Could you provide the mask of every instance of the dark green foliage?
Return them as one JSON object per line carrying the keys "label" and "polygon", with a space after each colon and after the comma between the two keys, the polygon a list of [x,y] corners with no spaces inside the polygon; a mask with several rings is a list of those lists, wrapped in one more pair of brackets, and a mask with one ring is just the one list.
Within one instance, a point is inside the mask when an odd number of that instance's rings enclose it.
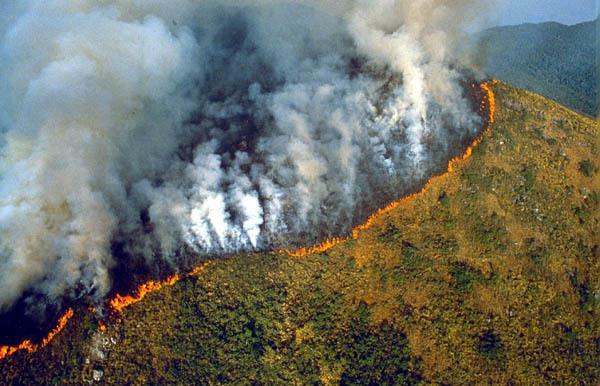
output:
{"label": "dark green foliage", "polygon": [[450,200],[448,196],[444,190],[439,196],[437,201],[445,207],[448,207]]}
{"label": "dark green foliage", "polygon": [[394,224],[390,223],[389,222],[386,226],[385,230],[379,234],[379,237],[381,241],[386,242],[394,242],[396,237],[398,233],[398,229]]}
{"label": "dark green foliage", "polygon": [[590,289],[589,282],[581,274],[575,271],[569,273],[569,276],[571,283],[577,292],[579,296],[580,300],[580,305],[584,311],[592,311],[593,307],[598,303],[598,301]]}
{"label": "dark green foliage", "polygon": [[[250,380],[263,376],[259,371],[262,367],[261,358],[267,350],[275,348],[278,343],[275,324],[282,319],[275,305],[282,301],[284,293],[279,286],[263,282],[261,286],[233,288],[226,282],[214,286],[206,287],[189,282],[181,290],[189,293],[189,297],[197,300],[192,303],[182,303],[176,323],[182,327],[162,343],[177,354],[167,366],[171,370],[165,380],[169,382],[184,379],[203,379],[218,383],[231,383],[243,377]],[[265,272],[260,269],[253,272],[238,272],[232,275],[241,278],[241,283]],[[244,296],[237,296],[243,290]]]}
{"label": "dark green foliage", "polygon": [[464,263],[457,263],[452,266],[451,273],[455,283],[455,287],[462,292],[470,290],[474,282],[483,280],[483,275],[477,270]]}
{"label": "dark green foliage", "polygon": [[597,41],[598,19],[597,20],[568,27],[557,23],[527,24],[494,28],[484,31],[480,37],[480,51],[482,56],[484,70],[490,75],[507,82],[552,98],[565,105],[592,116],[598,115],[598,45]]}
{"label": "dark green foliage", "polygon": [[341,336],[341,340],[337,342],[338,350],[341,354],[342,360],[349,365],[343,373],[341,379],[341,385],[404,385],[413,384],[416,377],[410,374],[408,369],[410,356],[410,352],[406,337],[403,333],[397,330],[385,321],[380,326],[374,327],[369,326],[370,313],[366,304],[360,303],[357,315],[352,322],[350,332],[346,335]]}
{"label": "dark green foliage", "polygon": [[417,247],[410,242],[405,240],[403,240],[398,247],[400,251],[402,258],[402,265],[405,270],[409,272],[421,270],[427,263],[426,259],[421,256]]}
{"label": "dark green foliage", "polygon": [[582,342],[577,333],[572,328],[567,326],[563,324],[558,325],[559,330],[561,347],[561,351],[563,351],[564,355],[584,355],[583,347],[582,346]]}
{"label": "dark green foliage", "polygon": [[529,238],[525,240],[526,255],[534,262],[539,265],[545,264],[547,259],[547,254],[548,254],[546,245],[535,238]]}
{"label": "dark green foliage", "polygon": [[489,359],[496,359],[500,356],[502,352],[503,346],[502,342],[500,338],[494,331],[488,330],[478,337],[478,344],[477,348],[479,353],[483,356]]}
{"label": "dark green foliage", "polygon": [[595,174],[597,170],[593,163],[589,160],[584,160],[579,163],[579,171],[584,175],[587,177],[591,177]]}
{"label": "dark green foliage", "polygon": [[494,249],[502,251],[506,250],[508,239],[508,235],[503,223],[503,219],[498,214],[494,213],[492,215],[478,218],[473,224],[472,234],[474,238],[474,241],[479,242],[488,250]]}
{"label": "dark green foliage", "polygon": [[531,187],[534,184],[535,180],[535,171],[530,167],[524,167],[522,171],[522,175],[527,183],[527,187]]}
{"label": "dark green foliage", "polygon": [[587,197],[582,206],[574,208],[574,212],[579,219],[580,225],[588,222],[597,214],[600,209],[600,192],[591,192]]}

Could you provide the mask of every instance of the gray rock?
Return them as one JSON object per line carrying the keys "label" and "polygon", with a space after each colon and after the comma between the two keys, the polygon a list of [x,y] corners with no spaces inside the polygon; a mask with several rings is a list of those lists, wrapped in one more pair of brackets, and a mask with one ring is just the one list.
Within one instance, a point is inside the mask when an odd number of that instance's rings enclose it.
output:
{"label": "gray rock", "polygon": [[98,382],[102,379],[103,375],[103,370],[99,369],[94,369],[92,375],[94,381]]}

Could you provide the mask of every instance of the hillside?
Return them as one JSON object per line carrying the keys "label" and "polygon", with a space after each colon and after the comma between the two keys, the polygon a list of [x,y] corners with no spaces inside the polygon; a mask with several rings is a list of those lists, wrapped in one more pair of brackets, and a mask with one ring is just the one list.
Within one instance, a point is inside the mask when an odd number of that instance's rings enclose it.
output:
{"label": "hillside", "polygon": [[451,174],[433,180],[428,189],[380,218],[356,240],[347,241],[323,253],[294,258],[281,254],[255,254],[213,261],[193,277],[148,295],[144,300],[124,310],[121,323],[111,325],[102,333],[88,312],[79,311],[65,329],[49,346],[31,355],[21,351],[0,363],[0,384],[82,383],[96,378],[108,383],[171,383],[346,384],[571,384],[596,385],[600,380],[597,358],[600,354],[600,178],[599,169],[600,139],[598,123],[537,95],[499,83],[494,86],[497,102],[496,120],[470,158],[457,164]]}
{"label": "hillside", "polygon": [[591,116],[597,116],[599,104],[598,94],[599,86],[598,37],[599,33],[598,20],[570,26],[552,22],[539,24],[527,24],[494,28],[484,31],[480,37],[481,52],[484,59],[483,69],[490,75],[509,83],[542,94],[576,110],[583,112]]}

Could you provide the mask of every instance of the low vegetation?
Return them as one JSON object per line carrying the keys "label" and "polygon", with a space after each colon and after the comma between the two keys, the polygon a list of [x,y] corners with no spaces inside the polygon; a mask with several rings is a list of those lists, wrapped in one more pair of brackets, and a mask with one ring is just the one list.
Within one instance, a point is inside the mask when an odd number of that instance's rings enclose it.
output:
{"label": "low vegetation", "polygon": [[214,261],[194,277],[154,293],[124,311],[122,322],[110,326],[102,333],[88,314],[80,311],[64,332],[46,348],[30,356],[22,352],[0,363],[0,383],[39,384],[82,383],[96,379],[106,383],[307,384],[504,384],[537,385],[560,384],[597,385],[600,381],[600,221],[599,124],[543,98],[499,83],[494,86],[498,105],[496,124],[470,157],[445,178],[436,180],[428,191],[381,218],[356,240],[348,241],[324,253],[294,259],[280,254],[255,254]]}

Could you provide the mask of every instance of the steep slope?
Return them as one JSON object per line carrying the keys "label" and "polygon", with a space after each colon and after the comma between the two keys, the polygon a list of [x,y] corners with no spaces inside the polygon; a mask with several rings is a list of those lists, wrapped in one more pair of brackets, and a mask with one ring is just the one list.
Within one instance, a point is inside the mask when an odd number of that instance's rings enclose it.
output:
{"label": "steep slope", "polygon": [[456,164],[451,174],[433,180],[428,189],[379,218],[355,240],[350,240],[324,252],[295,258],[277,254],[249,255],[211,262],[193,277],[149,295],[142,301],[124,310],[122,321],[101,332],[88,313],[78,312],[67,328],[49,346],[31,355],[21,351],[0,363],[0,383],[42,384],[67,382],[78,383],[95,378],[110,383],[153,383],[202,381],[211,384],[236,382],[352,384],[369,382],[411,384],[420,382],[454,384],[597,384],[600,379],[597,359],[600,354],[600,247],[600,178],[599,169],[600,139],[598,123],[536,95],[501,84],[494,85],[497,102],[496,121],[470,158]]}
{"label": "steep slope", "polygon": [[526,24],[515,26],[497,27],[485,31],[480,35],[483,57],[485,57],[484,70],[491,75],[509,83],[538,93],[554,99],[567,106],[592,116],[598,116],[599,65],[598,58],[599,32],[597,20],[570,26],[563,25],[558,23]]}

